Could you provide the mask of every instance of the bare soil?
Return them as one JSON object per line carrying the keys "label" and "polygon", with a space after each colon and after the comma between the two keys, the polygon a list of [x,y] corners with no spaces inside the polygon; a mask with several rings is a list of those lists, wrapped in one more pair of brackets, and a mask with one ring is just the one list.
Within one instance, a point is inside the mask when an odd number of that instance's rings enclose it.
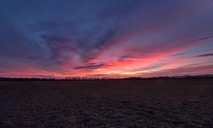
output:
{"label": "bare soil", "polygon": [[107,81],[41,81],[33,82],[25,95],[5,114],[0,119],[0,128],[17,127],[42,127],[46,128],[51,127],[133,127],[163,127],[161,128],[170,127],[188,127],[197,128],[202,127],[209,128],[213,127],[213,80],[209,79],[156,79],[152,80],[129,80]]}

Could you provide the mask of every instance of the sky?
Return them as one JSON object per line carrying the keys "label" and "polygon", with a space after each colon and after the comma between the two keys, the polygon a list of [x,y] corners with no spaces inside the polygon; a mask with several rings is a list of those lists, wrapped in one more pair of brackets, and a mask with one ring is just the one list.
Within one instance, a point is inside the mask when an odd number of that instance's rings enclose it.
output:
{"label": "sky", "polygon": [[141,77],[164,76],[196,75],[205,74],[213,74],[213,0],[0,0],[0,77],[56,77],[126,77],[137,76]]}

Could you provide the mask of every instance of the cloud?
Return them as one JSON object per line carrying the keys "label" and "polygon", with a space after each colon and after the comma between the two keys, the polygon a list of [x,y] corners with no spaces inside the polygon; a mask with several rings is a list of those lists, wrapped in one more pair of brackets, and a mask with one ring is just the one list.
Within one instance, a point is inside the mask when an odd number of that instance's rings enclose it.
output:
{"label": "cloud", "polygon": [[91,75],[91,77],[104,77],[108,74],[93,74],[95,75]]}
{"label": "cloud", "polygon": [[213,56],[213,53],[209,53],[207,54],[203,54],[195,56],[196,57],[209,57]]}
{"label": "cloud", "polygon": [[104,66],[104,63],[89,63],[89,64],[82,66],[75,67],[74,69],[78,70],[79,69],[96,69],[100,68]]}
{"label": "cloud", "polygon": [[212,38],[213,38],[213,34],[212,36],[202,37],[204,38],[197,39],[191,42],[195,42],[205,40]]}
{"label": "cloud", "polygon": [[[212,2],[197,0],[192,1],[181,0],[177,1],[165,0],[134,0],[132,1],[126,0],[90,1],[60,1],[56,0],[46,1],[37,1],[33,2],[2,0],[0,3],[0,58],[4,58],[0,62],[0,70],[11,75],[20,73],[20,71],[26,67],[30,70],[32,74],[41,74],[59,76],[66,76],[70,74],[74,76],[91,76],[97,74],[114,75],[118,75],[124,72],[135,72],[145,70],[158,69],[159,72],[167,67],[175,67],[171,61],[178,62],[176,65],[197,63],[199,61],[211,63],[203,57],[212,56],[212,53],[204,54],[201,52],[193,52],[193,50],[204,51],[208,48],[213,48],[213,45],[209,42],[213,41],[213,36],[208,36],[213,34],[213,29]],[[186,59],[179,62],[179,56]],[[193,56],[190,61],[185,58],[189,56]],[[30,72],[23,70],[23,74],[30,74]],[[178,72],[174,69],[173,72]]]}
{"label": "cloud", "polygon": [[[152,72],[146,75],[147,76],[171,76],[186,75],[190,74],[192,75],[207,74],[211,74],[213,71],[213,65],[200,65],[198,66],[188,66],[184,67],[184,66],[179,68],[169,69],[164,70],[156,72]],[[146,74],[142,74],[140,75],[144,75]]]}

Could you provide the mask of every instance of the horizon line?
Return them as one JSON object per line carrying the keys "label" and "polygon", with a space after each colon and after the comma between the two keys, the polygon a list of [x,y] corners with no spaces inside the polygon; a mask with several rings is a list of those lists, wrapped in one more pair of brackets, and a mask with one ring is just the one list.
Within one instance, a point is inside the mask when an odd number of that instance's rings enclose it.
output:
{"label": "horizon line", "polygon": [[203,74],[199,75],[184,75],[168,76],[161,76],[145,77],[136,76],[124,77],[57,77],[59,78],[55,77],[42,77],[44,78],[40,77],[4,77],[0,76],[0,80],[8,79],[13,80],[11,79],[18,80],[31,80],[29,79],[38,80],[120,80],[124,79],[122,80],[129,79],[145,79],[162,78],[212,78],[213,76],[213,74]]}

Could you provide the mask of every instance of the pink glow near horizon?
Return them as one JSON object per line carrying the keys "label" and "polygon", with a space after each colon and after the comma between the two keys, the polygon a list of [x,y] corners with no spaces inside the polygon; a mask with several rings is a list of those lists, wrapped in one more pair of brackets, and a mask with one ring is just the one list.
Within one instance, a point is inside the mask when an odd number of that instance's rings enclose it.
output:
{"label": "pink glow near horizon", "polygon": [[[122,77],[139,76],[143,77],[156,76],[166,76],[206,74],[213,74],[213,1],[191,0],[183,0],[177,1],[163,0],[159,2],[159,0],[131,1],[109,1],[103,3],[99,1],[95,2],[75,2],[77,3],[59,1],[52,4],[42,3],[48,6],[20,2],[23,4],[8,1],[0,2],[0,8],[2,8],[0,15],[0,21],[3,25],[0,24],[0,41],[1,45],[0,50],[0,77],[53,77],[57,78],[70,77]],[[19,13],[24,15],[20,17]],[[42,11],[42,15],[38,12]]]}

